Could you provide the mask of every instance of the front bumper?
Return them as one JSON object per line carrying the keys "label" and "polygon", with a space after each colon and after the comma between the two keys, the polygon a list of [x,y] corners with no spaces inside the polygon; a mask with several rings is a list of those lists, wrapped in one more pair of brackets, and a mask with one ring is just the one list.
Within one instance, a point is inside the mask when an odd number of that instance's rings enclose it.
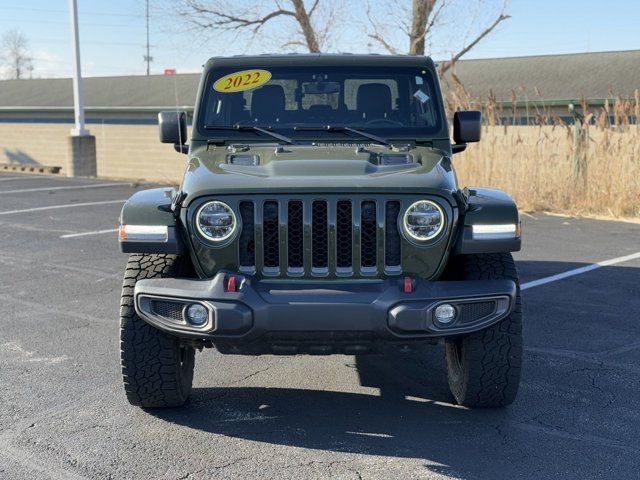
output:
{"label": "front bumper", "polygon": [[[427,281],[412,278],[410,293],[406,293],[404,279],[360,281],[260,281],[234,273],[220,272],[210,280],[182,279],[148,279],[137,282],[135,289],[135,305],[138,315],[153,326],[178,337],[209,340],[223,353],[355,353],[378,350],[381,344],[395,343],[405,345],[413,341],[471,333],[498,322],[510,313],[515,302],[516,284],[509,280],[471,281]],[[199,302],[209,310],[209,318],[202,326],[190,324],[184,316],[186,306]],[[456,320],[444,326],[435,320],[433,311],[441,303],[454,304],[457,313]],[[227,291],[228,279],[235,276],[236,291]]]}

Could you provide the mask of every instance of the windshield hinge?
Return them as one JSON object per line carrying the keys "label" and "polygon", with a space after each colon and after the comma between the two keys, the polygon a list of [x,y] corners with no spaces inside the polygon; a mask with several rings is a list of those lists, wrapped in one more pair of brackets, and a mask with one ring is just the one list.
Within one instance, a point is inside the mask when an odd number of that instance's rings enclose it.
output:
{"label": "windshield hinge", "polygon": [[171,209],[176,217],[179,217],[181,206],[182,208],[182,202],[186,196],[186,193],[180,190],[173,196],[171,204]]}

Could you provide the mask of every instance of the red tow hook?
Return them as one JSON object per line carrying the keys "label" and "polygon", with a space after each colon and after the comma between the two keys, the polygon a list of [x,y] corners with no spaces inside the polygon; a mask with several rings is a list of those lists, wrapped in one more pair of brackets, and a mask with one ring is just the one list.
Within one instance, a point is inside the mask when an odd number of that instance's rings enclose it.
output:
{"label": "red tow hook", "polygon": [[236,276],[229,276],[227,280],[226,291],[229,292],[237,292]]}
{"label": "red tow hook", "polygon": [[410,277],[406,276],[405,278],[404,276],[404,293],[412,293],[413,289],[412,282]]}

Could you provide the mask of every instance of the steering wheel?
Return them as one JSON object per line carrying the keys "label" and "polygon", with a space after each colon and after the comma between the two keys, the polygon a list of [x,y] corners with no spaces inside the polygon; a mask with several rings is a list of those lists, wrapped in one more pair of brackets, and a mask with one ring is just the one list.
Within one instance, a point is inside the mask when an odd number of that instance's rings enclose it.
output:
{"label": "steering wheel", "polygon": [[403,126],[403,123],[401,122],[385,118],[377,118],[379,119],[375,119],[365,122],[365,126],[369,126],[378,123],[384,123],[397,126]]}

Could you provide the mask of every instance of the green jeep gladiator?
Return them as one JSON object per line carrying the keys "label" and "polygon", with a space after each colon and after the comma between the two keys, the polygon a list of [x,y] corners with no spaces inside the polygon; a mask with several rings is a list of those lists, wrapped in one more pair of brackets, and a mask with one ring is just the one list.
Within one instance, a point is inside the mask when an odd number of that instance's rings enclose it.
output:
{"label": "green jeep gladiator", "polygon": [[120,330],[122,374],[128,402],[141,407],[181,406],[191,395],[195,351],[214,346],[220,353],[251,355],[274,354],[362,354],[409,350],[424,343],[444,344],[450,389],[457,403],[472,407],[505,406],[515,399],[520,378],[522,349],[522,315],[518,275],[510,252],[521,249],[519,213],[512,199],[501,191],[477,187],[459,188],[451,156],[481,138],[481,114],[475,110],[454,113],[452,143],[436,68],[430,57],[337,54],[241,56],[210,59],[204,66],[187,143],[187,113],[179,110],[159,113],[160,141],[189,156],[180,188],[158,188],[137,192],[125,203],[120,217],[119,243],[122,252],[130,254],[124,278]]}

